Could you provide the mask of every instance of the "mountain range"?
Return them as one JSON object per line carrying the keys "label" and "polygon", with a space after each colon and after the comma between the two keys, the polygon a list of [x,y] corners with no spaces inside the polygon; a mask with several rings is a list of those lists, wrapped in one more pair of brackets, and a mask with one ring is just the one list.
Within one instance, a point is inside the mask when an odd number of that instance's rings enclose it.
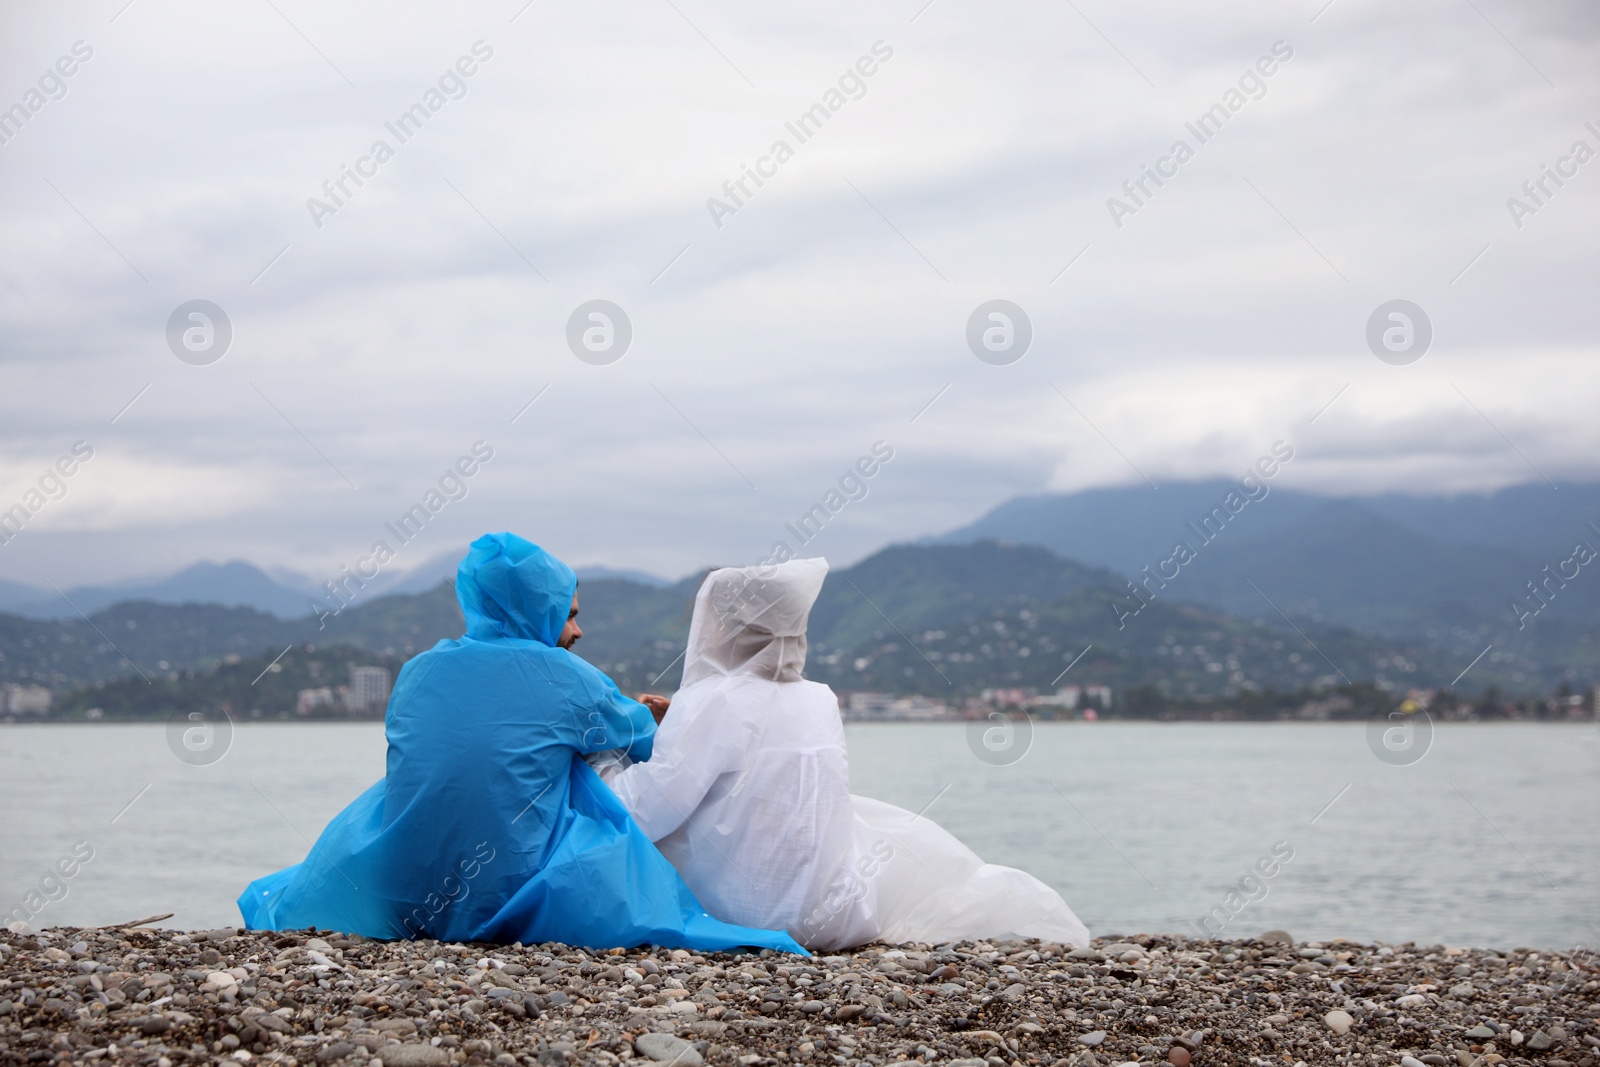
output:
{"label": "mountain range", "polygon": [[[1117,575],[1062,559],[1042,548],[984,542],[960,545],[896,546],[830,574],[812,615],[807,676],[844,689],[923,693],[954,698],[994,686],[1049,689],[1062,680],[1109,685],[1119,691],[1147,689],[1183,697],[1217,696],[1253,687],[1285,691],[1377,678],[1394,685],[1439,684],[1454,667],[1425,645],[1384,640],[1325,626],[1306,631],[1311,641],[1194,605],[1153,603],[1121,629],[1110,606],[1122,596]],[[75,620],[29,620],[0,615],[0,677],[75,690],[64,706],[84,710],[93,705],[118,718],[176,690],[167,685],[212,672],[236,709],[283,713],[285,677],[259,687],[242,681],[271,668],[330,656],[354,666],[353,649],[376,661],[396,663],[463,629],[452,588],[444,582],[427,594],[396,594],[348,609],[319,630],[315,619],[280,620],[253,609],[129,602]],[[675,688],[699,575],[667,587],[608,577],[584,582],[579,592],[585,635],[576,650],[630,690]]]}
{"label": "mountain range", "polygon": [[1495,655],[1580,669],[1600,661],[1594,630],[1600,623],[1600,580],[1574,549],[1600,550],[1600,484],[1515,486],[1487,495],[1439,496],[1378,495],[1331,498],[1277,488],[1218,522],[1216,509],[1238,483],[1206,482],[1024,497],[1007,502],[970,525],[932,540],[941,544],[991,539],[1032,544],[1136,579],[1171,556],[1175,542],[1186,541],[1196,556],[1159,594],[1270,622],[1325,623],[1383,637],[1424,639],[1455,655],[1474,656],[1492,643]]}
{"label": "mountain range", "polygon": [[[230,607],[248,607],[282,619],[302,618],[310,612],[310,602],[320,594],[315,581],[305,574],[281,569],[268,572],[246,561],[237,560],[224,563],[198,562],[167,576],[69,588],[62,592],[0,579],[0,612],[38,619],[69,618],[98,611],[117,603],[143,601],[164,604],[209,604]],[[405,572],[381,573],[362,590],[363,600],[393,594],[425,592],[443,581],[453,581],[462,552],[452,551],[434,557]],[[597,566],[577,569],[580,579],[623,578],[647,585],[670,585],[671,581],[639,571]]]}
{"label": "mountain range", "polygon": [[[1594,635],[1600,619],[1600,586],[1574,554],[1575,543],[1600,544],[1600,486],[1522,486],[1479,497],[1323,497],[1278,488],[1245,501],[1236,482],[1212,481],[1024,497],[1007,502],[964,528],[912,545],[892,546],[830,575],[812,615],[809,675],[843,688],[955,694],[986,687],[1100,682],[1122,688],[1150,686],[1181,697],[1371,681],[1393,689],[1420,685],[1536,691],[1600,682]],[[162,580],[66,590],[60,610],[42,609],[40,591],[15,585],[0,589],[0,681],[35,682],[60,690],[127,679],[165,679],[285,651],[341,645],[398,661],[462,630],[450,582],[457,557],[452,553],[370,587],[360,601],[321,626],[307,612],[310,581],[243,563],[197,564]],[[585,638],[578,651],[630,688],[674,685],[699,573],[675,582],[636,572],[593,568],[580,571]]]}

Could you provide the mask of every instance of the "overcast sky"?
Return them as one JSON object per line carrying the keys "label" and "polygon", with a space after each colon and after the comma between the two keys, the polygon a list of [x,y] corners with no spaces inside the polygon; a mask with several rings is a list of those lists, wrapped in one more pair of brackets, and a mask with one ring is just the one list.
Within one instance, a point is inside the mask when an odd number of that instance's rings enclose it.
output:
{"label": "overcast sky", "polygon": [[[6,7],[0,31],[0,148],[0,510],[14,505],[79,440],[94,454],[0,551],[0,577],[66,587],[236,557],[325,577],[358,558],[478,440],[494,454],[392,564],[408,568],[485,530],[514,529],[578,564],[604,563],[678,575],[705,563],[755,560],[879,440],[894,454],[808,550],[848,562],[884,544],[957,526],[1016,493],[1238,474],[1282,438],[1298,451],[1283,482],[1314,491],[1479,491],[1517,482],[1600,478],[1597,260],[1600,160],[1577,161],[1600,146],[1600,11],[1584,0],[1241,3],[987,2],[716,4],[704,0],[350,5],[99,0]],[[1368,317],[1394,298],[1422,307],[1434,336],[1421,360],[1392,366],[1368,350]],[[620,361],[594,366],[568,349],[568,317],[595,298],[624,308],[634,336]],[[1020,361],[992,366],[968,349],[968,318],[993,298],[1021,306],[1034,336]],[[180,361],[168,343],[168,317],[191,300],[213,301],[231,323],[232,343],[214,363]],[[819,103],[828,116],[804,142],[785,126]],[[404,140],[387,127],[419,103],[427,119]],[[749,167],[770,175],[732,199],[722,188]],[[1187,125],[1222,104],[1204,143]],[[1147,165],[1170,175],[1129,197]]]}

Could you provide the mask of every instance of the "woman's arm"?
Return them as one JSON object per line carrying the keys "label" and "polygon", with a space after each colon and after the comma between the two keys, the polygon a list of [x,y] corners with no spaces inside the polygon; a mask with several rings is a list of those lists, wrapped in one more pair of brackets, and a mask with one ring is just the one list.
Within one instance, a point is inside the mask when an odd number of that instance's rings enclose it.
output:
{"label": "woman's arm", "polygon": [[702,699],[680,696],[656,736],[654,753],[648,762],[637,762],[612,776],[608,782],[649,838],[657,842],[689,821],[719,776],[737,767],[744,733],[740,723],[725,714],[725,701],[713,690]]}

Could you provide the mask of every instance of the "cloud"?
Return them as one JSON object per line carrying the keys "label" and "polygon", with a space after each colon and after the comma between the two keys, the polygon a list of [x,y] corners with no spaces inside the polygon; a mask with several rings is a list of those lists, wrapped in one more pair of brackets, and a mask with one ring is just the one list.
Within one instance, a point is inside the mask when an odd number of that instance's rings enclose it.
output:
{"label": "cloud", "polygon": [[[0,221],[8,240],[0,281],[0,458],[17,479],[78,437],[95,441],[97,481],[0,553],[0,576],[99,581],[203,558],[246,558],[316,574],[346,561],[476,439],[498,449],[467,500],[440,519],[418,561],[486,529],[515,528],[579,559],[674,572],[760,556],[778,525],[878,438],[898,449],[872,494],[816,544],[840,561],[960,522],[1015,492],[1234,473],[1278,437],[1297,441],[1296,484],[1328,491],[1469,489],[1597,474],[1589,390],[1599,312],[1589,296],[1600,162],[1589,164],[1519,231],[1504,202],[1595,123],[1598,28],[1589,5],[1468,8],[1434,0],[1396,10],[1232,2],[1191,11],[1143,5],[921,4],[888,11],[831,3],[790,11],[611,4],[217,8],[199,3],[10,10],[0,36],[6,103],[80,39],[95,55],[0,153]],[[880,40],[895,54],[720,230],[705,205]],[[1119,229],[1105,204],[1281,40],[1295,55]],[[1398,296],[1422,304],[1435,325],[1434,350],[1411,367],[1381,365],[1364,347],[1371,309]],[[1022,304],[1034,323],[1033,349],[1008,368],[978,363],[963,341],[971,309],[997,296]],[[568,314],[594,297],[621,303],[634,323],[633,348],[608,368],[579,363],[563,341]],[[180,363],[166,348],[167,315],[197,297],[221,304],[235,327],[232,348],[209,367]],[[385,128],[481,40],[494,55],[404,144]],[[306,204],[382,138],[395,154],[318,228]]]}

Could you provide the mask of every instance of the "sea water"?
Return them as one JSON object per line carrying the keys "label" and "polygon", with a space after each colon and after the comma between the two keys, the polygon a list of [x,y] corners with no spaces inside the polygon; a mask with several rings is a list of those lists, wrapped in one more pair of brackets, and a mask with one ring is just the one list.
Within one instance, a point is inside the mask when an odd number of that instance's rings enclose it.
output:
{"label": "sea water", "polygon": [[[1284,928],[1297,938],[1557,948],[1600,944],[1600,729],[1593,724],[1443,724],[1398,758],[1361,724],[1175,724],[1100,722],[1003,728],[988,724],[861,724],[848,727],[853,789],[935,819],[989,861],[1023,868],[1058,889],[1096,935],[1174,932],[1241,937]],[[111,924],[171,912],[164,925],[207,928],[239,923],[235,900],[249,880],[302,859],[327,821],[384,772],[384,738],[379,724],[248,724],[205,737],[160,725],[0,726],[0,909],[30,912],[32,926]]]}

